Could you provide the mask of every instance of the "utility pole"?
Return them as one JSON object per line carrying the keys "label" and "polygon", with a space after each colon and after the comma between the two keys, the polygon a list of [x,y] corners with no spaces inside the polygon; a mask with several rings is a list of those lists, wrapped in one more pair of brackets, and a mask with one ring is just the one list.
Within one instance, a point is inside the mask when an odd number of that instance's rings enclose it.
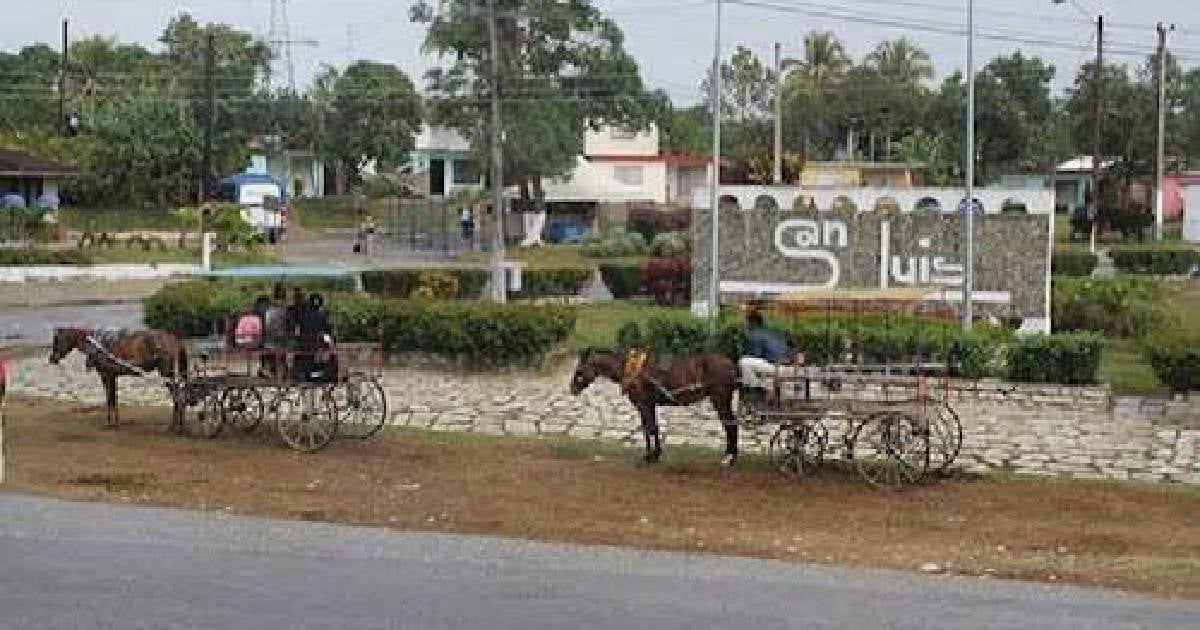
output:
{"label": "utility pole", "polygon": [[1173,23],[1168,27],[1161,22],[1157,24],[1159,65],[1158,72],[1159,80],[1157,145],[1154,236],[1156,241],[1161,241],[1163,237],[1164,209],[1164,192],[1163,185],[1165,164],[1165,128],[1167,100],[1166,95],[1166,43],[1168,31],[1173,31],[1175,27]]}
{"label": "utility pole", "polygon": [[974,217],[975,213],[974,188],[975,166],[975,83],[974,52],[974,0],[968,0],[967,10],[968,32],[967,61],[967,78],[968,96],[967,100],[966,185],[966,196],[962,220],[963,238],[965,254],[962,299],[962,328],[970,331],[973,321],[974,246]]}
{"label": "utility pole", "polygon": [[774,112],[775,123],[774,128],[774,160],[773,183],[780,186],[783,182],[782,169],[782,107],[783,85],[781,54],[781,44],[776,42],[774,46],[774,65],[776,78]]}
{"label": "utility pole", "polygon": [[491,62],[491,150],[492,197],[493,218],[492,249],[490,260],[492,293],[493,302],[506,303],[507,285],[504,267],[504,218],[502,137],[501,120],[499,47],[498,42],[496,0],[489,0],[488,28]]}
{"label": "utility pole", "polygon": [[67,73],[69,40],[68,39],[68,19],[62,20],[62,50],[60,58],[60,71],[58,79],[58,124],[61,131],[61,135],[68,136],[68,124],[66,119],[65,110],[66,74]]}
{"label": "utility pole", "polygon": [[213,146],[217,116],[216,99],[215,64],[215,35],[209,31],[206,37],[206,45],[204,65],[207,110],[203,144],[203,151],[200,193],[202,202],[210,200],[214,192],[211,188],[213,176]]}
{"label": "utility pole", "polygon": [[1103,15],[1097,15],[1097,35],[1096,64],[1094,84],[1094,99],[1093,160],[1091,224],[1089,247],[1091,253],[1096,253],[1097,227],[1101,200],[1100,187],[1103,160],[1102,153],[1103,121],[1104,110],[1103,103],[1104,82],[1103,69],[1103,47],[1104,25]]}
{"label": "utility pole", "polygon": [[708,303],[708,317],[715,332],[719,316],[719,225],[721,146],[722,90],[721,69],[721,26],[722,0],[715,0],[715,26],[712,91],[711,98],[712,103],[713,133],[712,180],[710,206],[711,227],[710,258],[710,271]]}

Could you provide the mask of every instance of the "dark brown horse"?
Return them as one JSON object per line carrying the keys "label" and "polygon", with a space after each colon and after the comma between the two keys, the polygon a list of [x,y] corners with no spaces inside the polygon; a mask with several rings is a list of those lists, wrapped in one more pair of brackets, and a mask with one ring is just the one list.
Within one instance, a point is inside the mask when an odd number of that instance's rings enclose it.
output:
{"label": "dark brown horse", "polygon": [[731,466],[738,456],[738,424],[733,412],[732,399],[737,387],[737,368],[729,358],[719,353],[710,353],[673,357],[653,357],[636,350],[609,352],[590,352],[582,355],[573,375],[570,387],[572,394],[578,395],[598,377],[603,377],[621,385],[626,396],[638,411],[646,444],[645,461],[656,462],[661,458],[662,447],[656,409],[660,406],[688,406],[707,399],[711,401],[724,428],[726,444],[722,465]]}
{"label": "dark brown horse", "polygon": [[[129,332],[120,336],[106,349],[96,337],[96,331],[88,329],[70,328],[55,329],[49,362],[56,365],[75,349],[90,357],[105,389],[107,410],[107,426],[115,428],[119,422],[117,406],[117,378],[123,376],[144,376],[152,372],[174,379],[181,378],[186,374],[188,361],[186,350],[178,338],[171,333],[153,330]],[[177,402],[171,430],[177,429],[181,420]],[[174,382],[169,386],[175,399]]]}

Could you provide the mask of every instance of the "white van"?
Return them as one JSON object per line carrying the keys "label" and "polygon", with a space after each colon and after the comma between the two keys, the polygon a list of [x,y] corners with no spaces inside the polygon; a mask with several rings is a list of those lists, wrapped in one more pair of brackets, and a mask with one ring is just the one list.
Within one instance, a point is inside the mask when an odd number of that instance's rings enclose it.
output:
{"label": "white van", "polygon": [[280,240],[286,233],[288,218],[288,206],[283,187],[269,176],[253,174],[240,174],[223,179],[221,183],[221,196],[224,201],[236,203],[242,208],[241,217],[271,244]]}

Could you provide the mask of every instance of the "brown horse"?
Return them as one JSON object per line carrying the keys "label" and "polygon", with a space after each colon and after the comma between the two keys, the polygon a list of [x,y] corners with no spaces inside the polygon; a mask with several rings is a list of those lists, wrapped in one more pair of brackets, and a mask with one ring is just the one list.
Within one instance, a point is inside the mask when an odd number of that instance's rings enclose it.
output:
{"label": "brown horse", "polygon": [[604,377],[621,385],[626,396],[638,411],[646,444],[645,462],[657,462],[661,458],[662,447],[656,409],[660,406],[688,406],[708,398],[712,403],[725,430],[726,444],[722,465],[731,466],[738,456],[738,426],[732,404],[733,395],[738,386],[736,365],[727,357],[716,352],[675,357],[651,357],[640,350],[610,351],[582,354],[573,375],[570,387],[572,394],[577,395],[589,386],[598,377]]}
{"label": "brown horse", "polygon": [[[119,424],[117,405],[117,378],[121,376],[142,376],[155,371],[165,377],[176,379],[186,375],[188,361],[186,350],[178,338],[171,333],[153,330],[129,332],[116,339],[109,348],[104,348],[96,337],[96,330],[73,328],[57,328],[54,333],[49,362],[55,365],[76,349],[90,357],[105,389],[107,410],[107,426],[114,428]],[[171,429],[177,429],[182,418],[177,401]],[[168,385],[175,400],[175,383]]]}

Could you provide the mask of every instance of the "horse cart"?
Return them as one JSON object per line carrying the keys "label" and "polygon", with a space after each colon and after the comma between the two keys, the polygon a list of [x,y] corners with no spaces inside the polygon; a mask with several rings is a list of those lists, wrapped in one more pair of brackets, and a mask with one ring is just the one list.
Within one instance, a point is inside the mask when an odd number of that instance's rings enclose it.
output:
{"label": "horse cart", "polygon": [[192,344],[189,354],[192,358],[186,378],[176,387],[177,408],[181,409],[183,429],[194,437],[213,438],[226,429],[253,432],[265,423],[291,448],[308,453],[319,451],[338,437],[369,438],[378,433],[387,421],[387,397],[382,383],[383,355],[381,344],[339,344],[334,348],[314,352],[289,349],[263,349],[251,350],[231,348],[223,340],[206,340]]}
{"label": "horse cart", "polygon": [[948,304],[928,302],[919,292],[879,291],[874,292],[789,295],[748,305],[761,311],[773,324],[791,326],[806,360],[755,372],[753,379],[743,378],[738,405],[743,424],[776,427],[767,447],[770,460],[783,473],[803,478],[835,454],[850,462],[867,482],[885,487],[916,483],[934,473],[945,472],[954,462],[962,446],[962,426],[950,400],[960,360],[950,336],[958,317],[957,309]]}

